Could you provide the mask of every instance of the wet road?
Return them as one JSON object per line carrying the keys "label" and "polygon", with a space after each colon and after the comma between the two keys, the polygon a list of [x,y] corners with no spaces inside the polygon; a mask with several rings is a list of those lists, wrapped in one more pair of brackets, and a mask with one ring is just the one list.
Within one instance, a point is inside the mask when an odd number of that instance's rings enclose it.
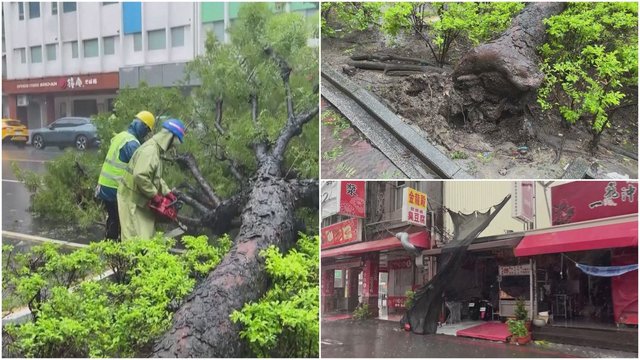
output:
{"label": "wet road", "polygon": [[524,346],[513,345],[497,342],[444,335],[418,335],[402,330],[397,322],[374,320],[358,321],[350,320],[323,321],[321,329],[321,358],[375,357],[402,358],[435,358],[440,357],[447,358],[451,357],[528,358],[534,357],[541,358],[580,357],[637,357],[637,354],[628,353],[554,344],[541,345],[531,344]]}
{"label": "wet road", "polygon": [[[56,148],[46,148],[42,150],[37,150],[30,146],[22,148],[9,144],[2,144],[2,230],[31,235],[41,236],[55,239],[68,238],[68,236],[59,230],[52,230],[53,226],[34,219],[28,209],[30,205],[30,194],[24,185],[18,181],[11,167],[12,162],[22,169],[42,173],[46,170],[46,163],[63,154],[63,151]],[[87,244],[88,240],[81,235],[78,240],[74,236],[71,240]],[[92,234],[87,234],[88,238],[97,237]]]}
{"label": "wet road", "polygon": [[372,146],[361,134],[357,132],[343,116],[339,114],[335,108],[323,98],[322,103],[322,141],[321,150],[322,156],[321,161],[322,177],[326,179],[357,178],[396,179],[403,179],[407,176],[388,158],[378,149]]}

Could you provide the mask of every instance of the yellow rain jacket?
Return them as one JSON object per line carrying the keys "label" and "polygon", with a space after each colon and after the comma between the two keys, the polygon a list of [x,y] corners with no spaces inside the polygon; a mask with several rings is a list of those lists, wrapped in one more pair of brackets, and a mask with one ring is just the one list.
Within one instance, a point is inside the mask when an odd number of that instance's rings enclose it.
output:
{"label": "yellow rain jacket", "polygon": [[174,135],[165,129],[163,129],[138,148],[129,163],[118,188],[117,195],[118,208],[121,230],[121,239],[124,240],[133,238],[148,239],[152,238],[155,233],[155,215],[147,205],[155,194],[166,195],[171,191],[162,178],[163,168],[160,155],[167,151],[171,144],[171,140]]}

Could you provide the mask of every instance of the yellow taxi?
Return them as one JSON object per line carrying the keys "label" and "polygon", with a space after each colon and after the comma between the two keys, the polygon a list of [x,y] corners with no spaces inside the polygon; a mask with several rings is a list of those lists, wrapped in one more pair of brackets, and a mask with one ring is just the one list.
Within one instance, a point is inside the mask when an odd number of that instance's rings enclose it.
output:
{"label": "yellow taxi", "polygon": [[25,145],[29,139],[29,135],[27,127],[18,120],[10,119],[2,119],[2,142],[13,142],[19,145]]}

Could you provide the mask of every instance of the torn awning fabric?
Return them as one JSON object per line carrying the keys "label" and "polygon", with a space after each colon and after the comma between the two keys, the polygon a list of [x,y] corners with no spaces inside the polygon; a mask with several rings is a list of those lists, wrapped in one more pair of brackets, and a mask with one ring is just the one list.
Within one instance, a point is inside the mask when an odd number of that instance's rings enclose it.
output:
{"label": "torn awning fabric", "polygon": [[444,293],[464,261],[468,247],[491,222],[512,196],[508,194],[501,202],[488,210],[484,213],[476,211],[470,214],[465,214],[447,209],[454,225],[453,239],[443,247],[439,260],[438,273],[427,283],[415,291],[413,305],[408,309],[401,321],[402,326],[410,325],[410,329],[417,334],[436,334],[437,324],[442,306]]}

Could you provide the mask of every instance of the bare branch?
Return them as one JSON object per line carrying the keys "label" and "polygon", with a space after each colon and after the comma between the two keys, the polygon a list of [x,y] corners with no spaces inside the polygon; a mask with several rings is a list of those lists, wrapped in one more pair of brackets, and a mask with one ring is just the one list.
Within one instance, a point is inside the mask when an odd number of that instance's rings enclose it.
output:
{"label": "bare branch", "polygon": [[214,123],[216,128],[221,135],[226,135],[226,130],[222,127],[221,123],[222,119],[222,109],[223,101],[222,97],[218,97],[216,101],[216,106],[215,110],[216,114],[215,117],[215,121]]}
{"label": "bare branch", "polygon": [[175,189],[174,188],[173,192],[179,199],[184,201],[187,204],[191,206],[199,212],[203,214],[207,213],[209,210],[207,207],[192,197],[179,190]]}
{"label": "bare branch", "polygon": [[302,131],[302,126],[315,117],[318,113],[318,108],[317,106],[306,112],[301,114],[294,118],[289,120],[282,130],[274,146],[273,155],[279,162],[283,159],[286,148],[293,137],[299,135]]}
{"label": "bare branch", "polygon": [[[263,161],[267,155],[267,146],[264,140],[261,139],[254,143],[254,150],[259,163]],[[251,108],[252,120],[257,129],[258,123],[258,97],[256,93],[252,92],[250,96]]]}
{"label": "bare branch", "polygon": [[204,193],[215,206],[218,206],[221,202],[220,198],[216,195],[211,187],[200,171],[194,158],[192,154],[188,153],[179,156],[175,159],[178,164],[185,167],[189,169],[194,176],[198,185],[203,189]]}

